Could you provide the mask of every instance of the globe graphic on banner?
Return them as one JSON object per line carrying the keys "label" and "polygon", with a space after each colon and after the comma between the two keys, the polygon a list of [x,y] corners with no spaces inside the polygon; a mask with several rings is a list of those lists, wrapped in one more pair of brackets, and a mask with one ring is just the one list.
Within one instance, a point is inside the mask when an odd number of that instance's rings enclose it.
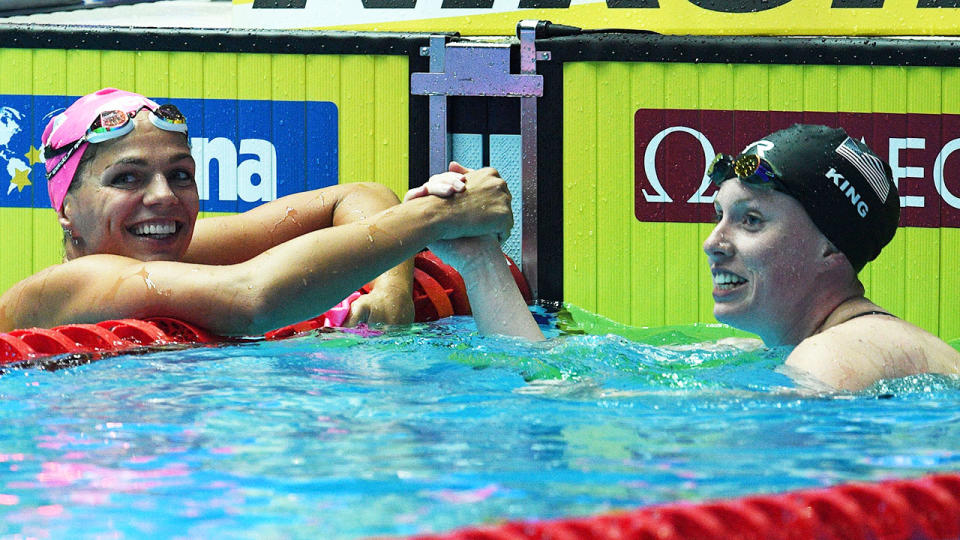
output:
{"label": "globe graphic on banner", "polygon": [[30,167],[26,161],[9,147],[14,136],[22,131],[21,124],[24,117],[18,110],[3,105],[0,109],[0,165],[6,172],[8,176],[0,177],[0,181],[5,180],[9,182],[6,191],[8,195],[15,190],[22,190],[24,186],[31,184],[27,177]]}

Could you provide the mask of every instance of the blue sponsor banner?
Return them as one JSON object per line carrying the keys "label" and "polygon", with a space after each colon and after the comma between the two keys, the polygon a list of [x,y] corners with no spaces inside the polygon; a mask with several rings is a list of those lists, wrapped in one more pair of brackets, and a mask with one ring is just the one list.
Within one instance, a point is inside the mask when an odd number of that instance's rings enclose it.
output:
{"label": "blue sponsor banner", "polygon": [[[187,116],[193,155],[196,161],[196,177],[203,211],[226,212],[244,211],[288,194],[334,185],[338,182],[338,112],[335,103],[254,100],[176,99],[171,101]],[[77,97],[60,96],[0,95],[0,207],[48,208],[50,204],[46,186],[44,165],[39,160],[40,137],[49,118],[73,102]],[[160,104],[168,100],[155,98]]]}

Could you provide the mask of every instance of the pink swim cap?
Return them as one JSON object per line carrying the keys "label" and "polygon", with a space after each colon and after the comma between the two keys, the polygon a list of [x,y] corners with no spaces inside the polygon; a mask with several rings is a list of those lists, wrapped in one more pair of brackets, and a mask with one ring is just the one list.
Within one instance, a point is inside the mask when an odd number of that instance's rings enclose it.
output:
{"label": "pink swim cap", "polygon": [[[73,144],[87,133],[88,129],[101,112],[115,110],[130,112],[138,110],[145,106],[152,110],[156,109],[158,105],[142,95],[112,88],[106,88],[80,98],[64,111],[51,119],[43,132],[41,141],[44,148],[57,149]],[[76,173],[77,168],[89,143],[83,142],[54,176],[48,179],[48,192],[52,207],[59,211],[68,190]],[[45,164],[47,173],[53,170],[63,157],[63,153],[46,159]]]}

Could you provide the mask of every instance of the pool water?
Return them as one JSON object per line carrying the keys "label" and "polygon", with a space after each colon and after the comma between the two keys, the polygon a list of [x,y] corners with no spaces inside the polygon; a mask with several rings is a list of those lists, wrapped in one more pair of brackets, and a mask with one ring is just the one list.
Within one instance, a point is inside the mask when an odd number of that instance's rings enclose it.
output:
{"label": "pool water", "polygon": [[0,538],[345,538],[402,535],[512,520],[584,515],[665,502],[708,499],[960,470],[960,379],[925,375],[881,384],[859,394],[810,394],[778,370],[783,352],[704,342],[732,334],[715,325],[627,330],[575,309],[538,308],[534,311],[551,340],[540,344],[477,335],[471,318],[458,317],[368,337],[342,332],[318,333],[287,340],[117,356],[50,372],[36,368],[5,370],[0,381]]}

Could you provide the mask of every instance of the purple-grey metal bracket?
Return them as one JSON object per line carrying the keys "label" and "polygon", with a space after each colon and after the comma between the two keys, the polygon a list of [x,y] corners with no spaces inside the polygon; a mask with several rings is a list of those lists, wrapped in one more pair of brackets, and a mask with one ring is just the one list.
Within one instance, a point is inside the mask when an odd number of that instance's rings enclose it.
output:
{"label": "purple-grey metal bracket", "polygon": [[521,269],[527,280],[534,298],[538,298],[537,231],[538,227],[537,132],[537,98],[543,96],[543,77],[536,74],[536,62],[550,60],[550,52],[535,50],[535,36],[538,20],[523,20],[518,25],[521,73],[510,73],[510,47],[518,42],[516,38],[480,39],[448,42],[449,36],[431,36],[429,46],[421,48],[421,55],[430,57],[430,72],[411,74],[411,95],[429,95],[429,163],[430,175],[445,172],[449,161],[449,145],[447,127],[447,96],[520,97],[522,213],[521,248]]}

